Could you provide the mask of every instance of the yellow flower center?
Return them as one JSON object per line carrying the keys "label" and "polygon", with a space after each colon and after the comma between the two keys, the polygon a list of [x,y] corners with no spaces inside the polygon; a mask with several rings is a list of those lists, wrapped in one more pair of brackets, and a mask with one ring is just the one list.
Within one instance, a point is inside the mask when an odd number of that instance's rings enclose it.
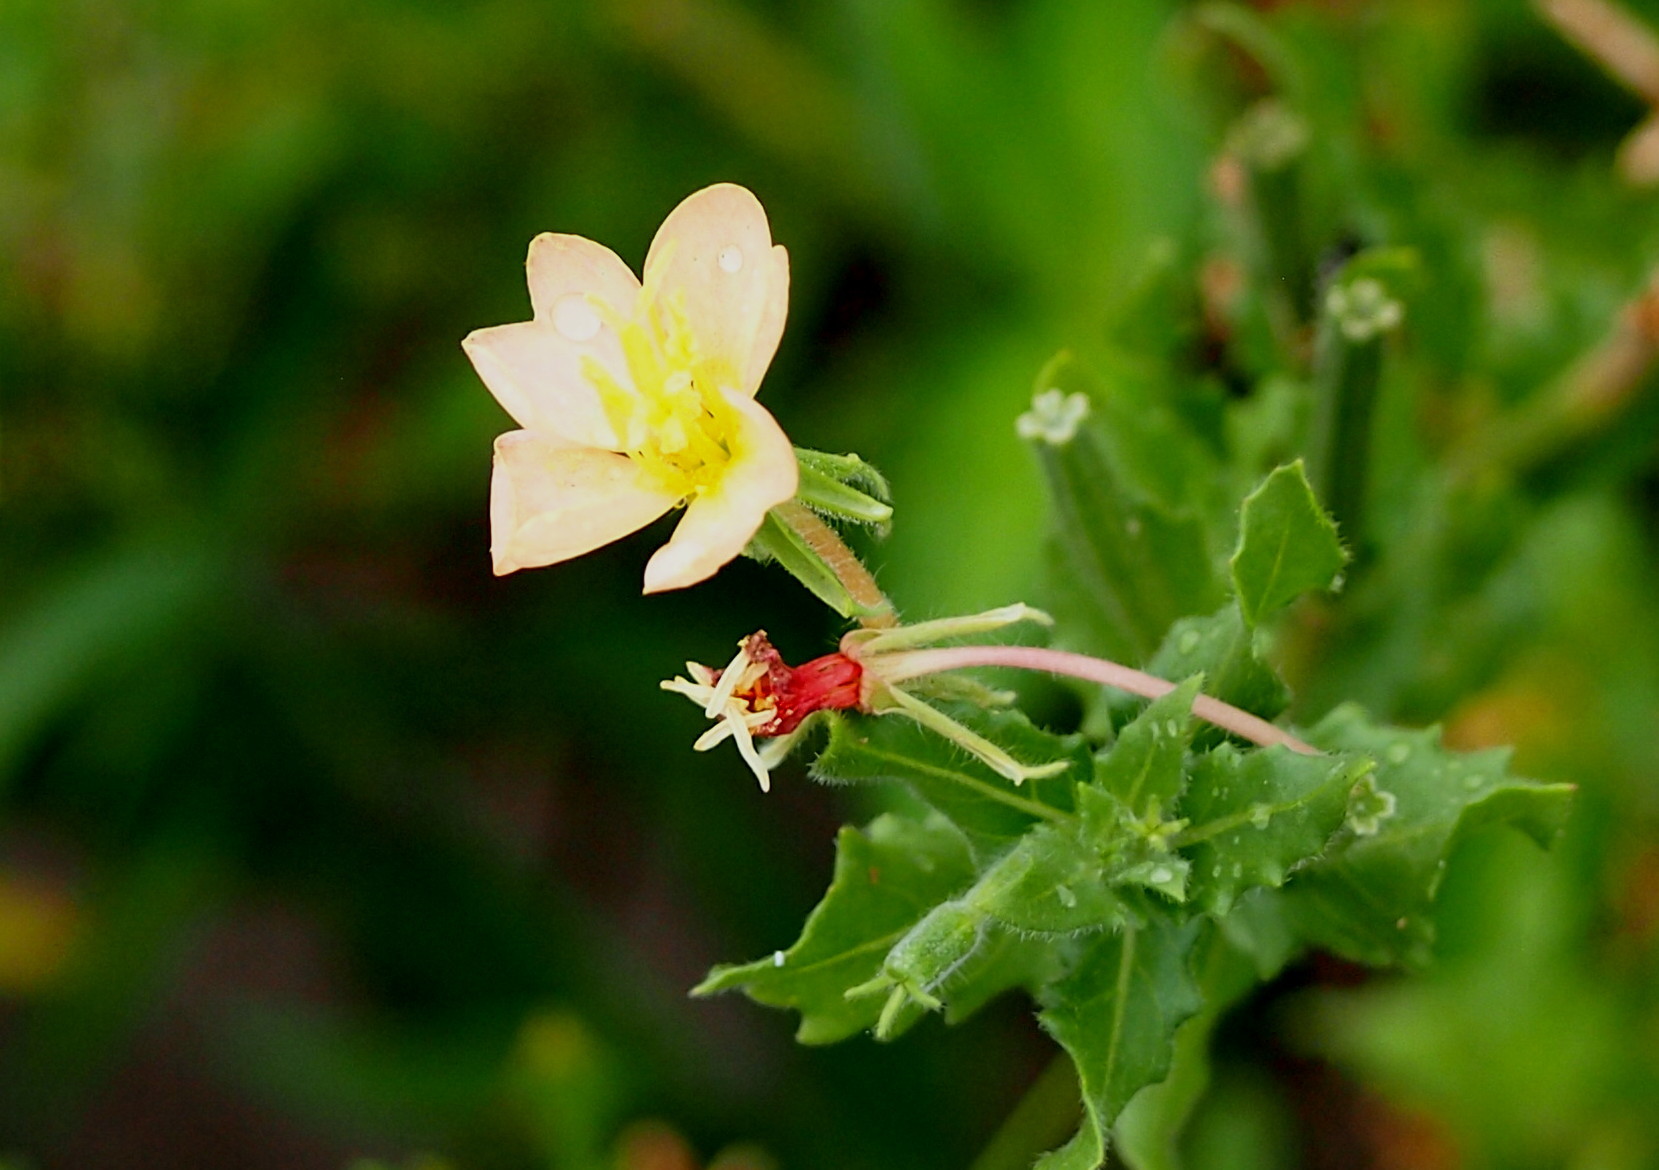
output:
{"label": "yellow flower center", "polygon": [[663,304],[649,285],[641,291],[633,318],[624,320],[600,306],[620,340],[631,384],[625,384],[592,357],[585,359],[582,371],[599,392],[603,409],[618,438],[621,449],[667,491],[683,501],[715,485],[733,457],[733,438],[739,421],[720,393],[721,387],[736,387],[737,379],[728,362],[702,355],[681,303]]}

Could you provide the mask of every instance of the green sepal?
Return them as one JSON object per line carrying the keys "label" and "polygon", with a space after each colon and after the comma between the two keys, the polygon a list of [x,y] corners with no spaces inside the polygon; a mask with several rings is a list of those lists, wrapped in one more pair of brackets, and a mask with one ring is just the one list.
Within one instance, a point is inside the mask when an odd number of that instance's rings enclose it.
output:
{"label": "green sepal", "polygon": [[1243,753],[1227,743],[1195,760],[1181,811],[1189,826],[1174,841],[1193,865],[1192,898],[1203,910],[1216,915],[1226,915],[1241,892],[1254,886],[1281,887],[1292,870],[1318,856],[1346,819],[1351,789],[1373,766],[1365,757],[1302,755],[1280,746]]}
{"label": "green sepal", "polygon": [[1392,798],[1387,816],[1378,816],[1374,804],[1357,826],[1352,813],[1326,855],[1283,891],[1285,913],[1293,930],[1308,943],[1365,964],[1423,966],[1430,957],[1434,935],[1431,911],[1450,855],[1466,833],[1490,824],[1509,824],[1545,846],[1553,841],[1568,817],[1576,788],[1567,784],[1543,784],[1509,774],[1507,748],[1460,754],[1443,747],[1438,727],[1412,731],[1377,725],[1356,705],[1344,705],[1327,716],[1306,737],[1327,750],[1365,755],[1375,761],[1372,791]]}
{"label": "green sepal", "polygon": [[795,530],[779,519],[774,511],[769,511],[742,553],[762,563],[776,563],[802,583],[811,592],[842,617],[850,618],[860,614],[861,608],[822,557],[808,546]]}
{"label": "green sepal", "polygon": [[1308,590],[1328,589],[1348,558],[1338,537],[1334,523],[1320,507],[1307,480],[1302,461],[1297,461],[1273,471],[1242,503],[1239,543],[1229,563],[1237,603],[1247,624],[1254,628]]}
{"label": "green sepal", "polygon": [[696,997],[739,988],[758,1003],[793,1009],[802,1015],[796,1038],[806,1044],[827,1044],[876,1026],[884,1004],[880,996],[847,997],[846,992],[877,977],[888,951],[910,931],[927,910],[966,886],[974,872],[962,836],[938,814],[917,821],[886,813],[862,830],[843,826],[838,837],[834,875],[828,891],[807,920],[799,939],[786,951],[747,964],[718,966],[690,993]]}
{"label": "green sepal", "polygon": [[878,470],[855,454],[836,455],[797,447],[795,453],[799,469],[799,482],[796,498],[817,512],[829,518],[876,527],[883,535],[892,518],[891,495],[888,483]]}
{"label": "green sepal", "polygon": [[1072,973],[1042,992],[1040,1023],[1065,1049],[1077,1067],[1085,1114],[1077,1135],[1063,1147],[1046,1155],[1036,1163],[1036,1170],[1096,1170],[1105,1158],[1110,1127],[1139,1089],[1164,1078],[1171,1066],[1177,1029],[1204,1005],[1201,991],[1190,970],[1190,957],[1205,925],[1201,919],[1180,926],[1160,918],[1143,928],[1094,937]]}

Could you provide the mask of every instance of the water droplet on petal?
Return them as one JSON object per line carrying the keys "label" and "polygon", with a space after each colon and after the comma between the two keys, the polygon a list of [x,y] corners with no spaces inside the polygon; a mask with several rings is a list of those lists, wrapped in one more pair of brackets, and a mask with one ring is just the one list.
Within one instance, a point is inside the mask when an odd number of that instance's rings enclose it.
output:
{"label": "water droplet on petal", "polygon": [[744,259],[741,249],[734,245],[728,245],[720,250],[717,257],[717,263],[722,270],[728,273],[736,273],[742,268]]}
{"label": "water droplet on petal", "polygon": [[1258,830],[1265,830],[1271,821],[1272,811],[1267,804],[1257,803],[1252,806],[1249,812],[1250,823]]}
{"label": "water droplet on petal", "polygon": [[555,304],[553,312],[553,323],[558,332],[570,340],[578,342],[586,342],[597,335],[601,327],[601,322],[598,314],[583,293],[570,293],[559,299]]}

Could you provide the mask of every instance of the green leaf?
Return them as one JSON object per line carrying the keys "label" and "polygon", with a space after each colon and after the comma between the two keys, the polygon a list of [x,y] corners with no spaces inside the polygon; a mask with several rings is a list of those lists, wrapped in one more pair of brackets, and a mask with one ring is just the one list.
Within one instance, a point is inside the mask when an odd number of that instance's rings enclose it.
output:
{"label": "green leaf", "polygon": [[1203,1003],[1201,1010],[1183,1023],[1177,1031],[1169,1075],[1134,1096],[1119,1115],[1113,1127],[1117,1157],[1134,1170],[1178,1170],[1183,1163],[1180,1154],[1181,1136],[1210,1083],[1212,1041],[1217,1024],[1229,1009],[1258,985],[1262,978],[1255,965],[1220,932],[1211,931],[1196,949],[1193,964]]}
{"label": "green leaf", "polygon": [[[1031,442],[1047,482],[1055,524],[1049,557],[1049,582],[1063,642],[1081,649],[1143,662],[1174,619],[1215,606],[1222,595],[1208,551],[1206,528],[1197,511],[1180,495],[1188,483],[1206,480],[1201,472],[1186,476],[1184,463],[1202,460],[1193,441],[1161,409],[1115,411],[1107,389],[1064,354],[1042,372],[1032,409],[1019,419],[1019,432]],[[1101,426],[1096,415],[1110,415],[1111,426]]]}
{"label": "green leaf", "polygon": [[[1174,624],[1147,668],[1149,672],[1164,678],[1189,678],[1197,673],[1204,676],[1203,689],[1208,694],[1267,719],[1274,718],[1288,706],[1289,694],[1281,680],[1256,652],[1251,632],[1245,625],[1237,606],[1230,603],[1211,615],[1185,618]],[[1206,726],[1193,736],[1196,747],[1204,748],[1221,742],[1225,733]]]}
{"label": "green leaf", "polygon": [[1081,822],[1071,821],[1063,824],[1035,826],[983,875],[963,899],[969,905],[1015,929],[1040,933],[1070,933],[1098,929],[1116,929],[1138,918],[1113,887],[1121,876],[1097,843],[1086,838]]}
{"label": "green leaf", "polygon": [[1303,951],[1304,945],[1288,918],[1283,890],[1256,887],[1240,896],[1226,916],[1220,920],[1219,927],[1227,942],[1240,953],[1247,956],[1255,966],[1257,978],[1264,982],[1276,976]]}
{"label": "green leaf", "polygon": [[1205,911],[1225,915],[1239,894],[1253,886],[1282,886],[1292,869],[1319,855],[1346,817],[1350,790],[1373,765],[1365,758],[1302,755],[1280,746],[1245,753],[1225,744],[1195,761],[1181,812],[1190,826],[1175,838],[1175,846],[1189,857],[1193,868],[1192,897]]}
{"label": "green leaf", "polygon": [[1072,765],[1058,775],[1017,786],[940,736],[901,716],[827,716],[829,742],[812,767],[814,778],[831,783],[901,781],[929,806],[945,814],[966,835],[977,856],[984,860],[1001,854],[1032,825],[1071,809],[1073,784],[1090,776],[1092,767],[1085,742],[1078,736],[1058,737],[1034,727],[1021,712],[1010,710],[989,711],[967,704],[940,704],[954,719],[1002,747],[1022,762],[1036,764],[1065,759]]}
{"label": "green leaf", "polygon": [[1200,990],[1189,969],[1189,957],[1204,925],[1200,920],[1179,927],[1159,919],[1143,929],[1131,928],[1095,939],[1072,974],[1043,991],[1040,1022],[1070,1055],[1078,1071],[1086,1117],[1074,1140],[1038,1161],[1037,1170],[1095,1170],[1104,1160],[1110,1128],[1129,1100],[1143,1087],[1162,1079],[1170,1068],[1177,1028],[1204,1005]]}
{"label": "green leaf", "polygon": [[1193,729],[1192,703],[1204,679],[1196,674],[1150,705],[1122,730],[1110,750],[1096,758],[1095,783],[1118,798],[1133,815],[1157,817],[1173,808],[1185,783],[1184,764]]}
{"label": "green leaf", "polygon": [[1243,502],[1239,542],[1230,563],[1234,590],[1246,624],[1256,626],[1308,590],[1327,589],[1348,558],[1331,520],[1318,505],[1300,460],[1272,472]]}
{"label": "green leaf", "polygon": [[962,837],[940,815],[918,822],[887,814],[876,819],[864,831],[844,826],[838,837],[834,877],[824,899],[809,917],[797,942],[787,950],[748,964],[716,967],[691,994],[701,996],[738,988],[760,1003],[794,1009],[802,1013],[797,1038],[807,1044],[830,1043],[874,1026],[883,1005],[880,997],[846,998],[844,992],[877,976],[887,952],[934,906],[958,891],[974,877]]}
{"label": "green leaf", "polygon": [[1434,930],[1430,912],[1450,855],[1465,834],[1486,825],[1507,823],[1547,846],[1560,831],[1571,808],[1573,785],[1545,784],[1509,775],[1507,748],[1464,754],[1445,749],[1437,726],[1414,732],[1377,725],[1358,706],[1346,705],[1334,711],[1307,735],[1310,741],[1329,750],[1365,754],[1377,762],[1369,793],[1362,790],[1328,856],[1311,867],[1284,891],[1285,911],[1298,934],[1310,943],[1363,963],[1421,965],[1429,959]]}
{"label": "green leaf", "polygon": [[1150,826],[1134,821],[1116,797],[1087,785],[1078,789],[1079,817],[1032,826],[1007,852],[987,866],[974,885],[953,902],[938,907],[890,953],[883,970],[897,982],[933,996],[967,964],[992,925],[1029,935],[1052,936],[1077,935],[1143,924],[1149,904],[1145,891],[1153,890],[1177,902],[1184,900],[1189,867],[1167,844],[1168,828],[1153,821]]}

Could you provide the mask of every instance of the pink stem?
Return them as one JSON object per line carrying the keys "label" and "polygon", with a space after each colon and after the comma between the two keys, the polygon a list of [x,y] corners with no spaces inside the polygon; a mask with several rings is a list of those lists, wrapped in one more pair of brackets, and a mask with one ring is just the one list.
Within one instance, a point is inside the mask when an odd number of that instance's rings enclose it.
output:
{"label": "pink stem", "polygon": [[[1042,671],[1091,681],[1155,700],[1175,689],[1175,683],[1107,660],[1066,651],[1010,645],[971,645],[881,654],[880,679],[890,683],[938,672],[980,666],[999,666]],[[1301,754],[1320,755],[1321,751],[1261,718],[1203,693],[1194,698],[1193,713],[1219,727],[1263,746],[1282,745]]]}

